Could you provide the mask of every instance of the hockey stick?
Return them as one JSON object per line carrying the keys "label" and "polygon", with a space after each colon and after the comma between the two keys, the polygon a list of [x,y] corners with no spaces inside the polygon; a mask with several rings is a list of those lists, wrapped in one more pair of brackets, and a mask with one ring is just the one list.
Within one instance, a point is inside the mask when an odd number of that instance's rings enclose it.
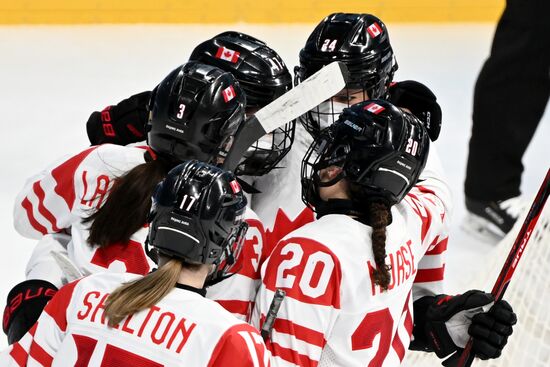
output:
{"label": "hockey stick", "polygon": [[326,66],[292,89],[258,111],[243,124],[236,133],[234,141],[224,161],[223,168],[229,170],[234,170],[247,149],[258,139],[304,114],[340,91],[345,87],[348,76],[347,66],[340,62],[334,62]]}
{"label": "hockey stick", "polygon": [[261,329],[261,335],[265,342],[271,338],[271,332],[279,310],[281,304],[283,300],[286,295],[286,292],[280,289],[277,289],[268,311],[264,322]]}
{"label": "hockey stick", "polygon": [[[509,284],[536,224],[541,214],[550,192],[550,169],[549,169],[543,182],[524,221],[522,226],[505,261],[500,273],[490,293],[494,296],[495,302],[501,300]],[[447,367],[470,367],[475,357],[471,351],[474,339],[470,338],[464,349],[456,352],[442,363]]]}

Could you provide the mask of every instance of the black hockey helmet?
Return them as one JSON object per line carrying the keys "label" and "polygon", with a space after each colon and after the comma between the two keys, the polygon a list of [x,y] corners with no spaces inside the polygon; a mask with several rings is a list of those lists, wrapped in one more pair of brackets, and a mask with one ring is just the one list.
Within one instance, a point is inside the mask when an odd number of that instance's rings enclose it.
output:
{"label": "black hockey helmet", "polygon": [[299,54],[300,66],[295,69],[297,83],[304,80],[331,62],[338,61],[345,63],[349,71],[349,80],[345,88],[337,98],[340,102],[339,106],[334,105],[334,98],[325,102],[299,119],[312,136],[317,136],[322,129],[335,121],[343,108],[367,99],[386,98],[387,94],[387,88],[392,80],[397,67],[388,32],[384,23],[374,15],[366,14],[334,13],[322,20],[309,37],[304,47]]}
{"label": "black hockey helmet", "polygon": [[150,114],[147,126],[147,141],[150,147],[159,154],[167,156],[177,161],[182,161],[188,159],[196,159],[206,162],[214,162],[224,157],[240,124],[244,121],[245,115],[244,107],[246,99],[238,83],[231,74],[216,67],[195,62],[189,62],[173,70],[153,91],[149,107]]}
{"label": "black hockey helmet", "polygon": [[148,239],[149,245],[165,256],[178,258],[193,264],[215,264],[216,268],[208,282],[213,282],[215,277],[222,277],[229,271],[239,255],[248,225],[243,220],[247,202],[242,190],[233,174],[211,165],[196,161],[187,161],[172,169],[167,176],[157,187],[153,197],[153,202],[149,219],[150,225]]}
{"label": "black hockey helmet", "polygon": [[[218,67],[223,70],[232,73],[239,83],[246,96],[247,114],[252,114],[258,109],[268,104],[292,88],[292,77],[283,60],[277,53],[263,42],[251,36],[239,32],[227,31],[216,36],[202,43],[195,48],[189,59]],[[295,120],[278,129],[259,140],[249,148],[236,170],[237,175],[249,175],[260,176],[268,172],[275,167],[290,149],[294,138]]]}
{"label": "black hockey helmet", "polygon": [[[302,162],[301,178],[302,182],[302,198],[305,203],[314,206],[321,200],[317,188],[324,186],[330,186],[345,177],[349,182],[353,200],[363,203],[370,201],[381,201],[390,206],[400,202],[415,184],[426,163],[429,151],[429,137],[423,123],[410,113],[406,112],[383,100],[368,100],[346,108],[335,123],[323,131],[309,148]],[[321,182],[319,171],[330,166],[342,167],[340,174],[328,182]]]}

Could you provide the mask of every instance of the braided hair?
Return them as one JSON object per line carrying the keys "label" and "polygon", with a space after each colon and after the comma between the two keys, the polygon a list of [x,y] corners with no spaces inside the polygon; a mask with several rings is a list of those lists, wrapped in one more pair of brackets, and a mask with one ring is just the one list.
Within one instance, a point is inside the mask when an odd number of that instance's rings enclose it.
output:
{"label": "braided hair", "polygon": [[383,290],[387,290],[390,283],[391,277],[390,273],[391,267],[385,263],[386,255],[386,228],[390,221],[391,216],[389,207],[385,204],[381,202],[371,202],[368,207],[369,219],[370,226],[372,227],[372,233],[371,237],[372,241],[372,248],[375,260],[376,267],[373,271],[373,277],[375,284],[379,285]]}

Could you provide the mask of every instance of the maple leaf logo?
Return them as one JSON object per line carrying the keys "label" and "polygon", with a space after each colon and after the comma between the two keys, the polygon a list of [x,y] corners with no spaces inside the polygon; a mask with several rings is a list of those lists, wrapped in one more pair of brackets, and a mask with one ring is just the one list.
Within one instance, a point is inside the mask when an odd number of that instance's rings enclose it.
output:
{"label": "maple leaf logo", "polygon": [[289,218],[283,209],[279,208],[277,212],[275,221],[272,228],[267,230],[265,234],[266,238],[265,246],[267,251],[265,253],[269,255],[279,241],[288,234],[308,223],[312,222],[315,218],[314,213],[310,208],[306,207],[302,211],[294,220],[289,219]]}

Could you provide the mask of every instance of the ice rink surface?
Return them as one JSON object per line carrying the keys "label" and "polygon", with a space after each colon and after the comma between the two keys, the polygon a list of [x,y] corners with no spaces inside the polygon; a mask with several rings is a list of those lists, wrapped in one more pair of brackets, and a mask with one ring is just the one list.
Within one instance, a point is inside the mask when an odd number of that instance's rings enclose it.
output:
{"label": "ice rink surface", "polygon": [[[27,178],[63,155],[75,153],[88,145],[85,123],[90,113],[138,92],[151,89],[173,69],[184,62],[195,45],[225,30],[239,30],[263,40],[280,53],[291,71],[298,61],[298,53],[314,25],[150,26],[96,26],[0,27],[0,110],[3,114],[1,125],[0,233],[2,233],[0,259],[0,306],[4,307],[7,294],[12,286],[24,279],[24,268],[36,241],[23,238],[14,231],[12,223],[12,210],[15,198]],[[443,110],[443,129],[437,145],[450,183],[454,191],[454,223],[449,246],[446,272],[449,293],[464,291],[463,284],[483,273],[494,245],[480,242],[465,234],[460,227],[465,214],[462,191],[471,121],[473,86],[484,59],[488,56],[494,28],[492,24],[416,25],[388,24],[390,36],[399,65],[395,80],[414,79],[425,83],[435,92]],[[550,118],[548,110],[524,158],[525,171],[521,190],[529,197],[534,195],[550,164]],[[0,335],[0,350],[6,345],[5,337]],[[521,130],[521,120],[516,126]]]}

